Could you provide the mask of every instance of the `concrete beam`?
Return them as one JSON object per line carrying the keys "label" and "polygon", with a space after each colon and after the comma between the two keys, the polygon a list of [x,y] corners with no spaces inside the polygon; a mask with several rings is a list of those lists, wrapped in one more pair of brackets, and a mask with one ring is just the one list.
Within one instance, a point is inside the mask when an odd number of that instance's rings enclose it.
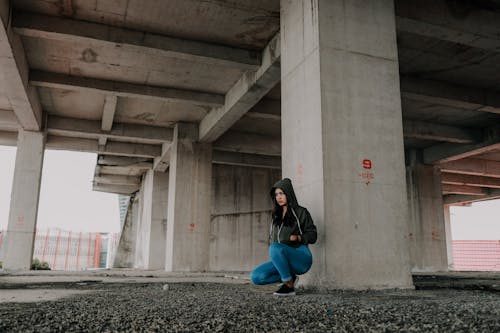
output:
{"label": "concrete beam", "polygon": [[103,110],[103,114],[102,118],[101,129],[104,131],[111,131],[116,110],[117,100],[117,96],[111,95],[107,95],[109,96],[106,96],[104,105]]}
{"label": "concrete beam", "polygon": [[495,135],[479,143],[473,144],[464,144],[466,145],[451,143],[446,143],[433,146],[423,150],[423,155],[424,163],[431,164],[442,163],[465,158],[500,149],[500,136]]}
{"label": "concrete beam", "polygon": [[275,86],[279,82],[281,77],[280,68],[280,58],[281,54],[280,43],[280,36],[278,32],[269,43],[264,50],[262,54],[262,65],[255,71],[247,71],[240,79],[228,92],[225,97],[225,103],[222,107],[214,109],[207,114],[200,123],[199,130],[199,140],[202,142],[212,142],[216,140],[223,134]]}
{"label": "concrete beam", "polygon": [[114,95],[121,97],[125,97],[149,99],[171,100],[213,106],[220,106],[224,104],[224,96],[217,94],[193,91],[181,89],[143,85],[131,83],[79,77],[62,74],[39,71],[30,71],[30,83],[34,86],[71,90],[78,91],[82,90]]}
{"label": "concrete beam", "polygon": [[164,56],[196,62],[200,62],[210,65],[234,67],[244,70],[250,70],[258,68],[261,58],[259,52],[226,46],[165,36],[151,33],[138,31],[101,24],[43,15],[33,14],[25,12],[16,12],[13,19],[13,25],[16,32],[24,36],[54,40],[68,41],[85,45],[89,43],[112,47],[119,45],[122,51],[128,50],[147,54]]}
{"label": "concrete beam", "polygon": [[474,143],[479,142],[482,135],[481,130],[463,128],[426,122],[409,120],[403,120],[403,127],[404,137],[411,138],[458,143]]}
{"label": "concrete beam", "polygon": [[417,78],[406,76],[401,76],[401,94],[403,98],[428,102],[451,107],[491,113],[500,114],[500,95],[498,92],[485,89],[480,89],[452,84],[438,81]]}
{"label": "concrete beam", "polygon": [[500,188],[500,178],[487,177],[481,176],[466,175],[450,173],[442,173],[442,184],[461,185],[474,186],[478,187],[495,188]]}
{"label": "concrete beam", "polygon": [[109,139],[135,143],[152,144],[159,144],[172,141],[173,130],[170,128],[142,125],[120,123],[116,123],[110,131],[102,131],[100,121],[87,120],[54,116],[49,116],[47,122],[47,129],[48,133],[60,136],[76,137],[83,138],[97,139],[101,137],[105,137]]}
{"label": "concrete beam", "polygon": [[0,145],[9,146],[17,146],[18,133],[16,132],[0,131]]}
{"label": "concrete beam", "polygon": [[47,137],[46,149],[65,150],[96,153],[107,155],[111,155],[152,158],[161,154],[161,147],[156,145],[141,144],[117,142],[108,142],[105,147],[98,145],[98,140],[76,138],[50,135]]}
{"label": "concrete beam", "polygon": [[213,144],[213,148],[222,151],[229,151],[243,153],[276,156],[281,156],[281,138],[271,137],[249,133],[233,131],[228,131]]}
{"label": "concrete beam", "polygon": [[135,176],[139,176],[143,174],[152,168],[152,163],[142,162],[134,165],[128,166],[97,166],[96,169],[98,168],[98,173],[102,175],[107,175],[105,174],[114,175]]}
{"label": "concrete beam", "polygon": [[253,120],[260,121],[281,121],[281,116],[279,115],[266,113],[256,112],[247,112],[244,116]]}
{"label": "concrete beam", "polygon": [[470,203],[483,201],[496,199],[500,199],[500,189],[491,189],[488,194],[484,196],[468,195],[445,195],[442,202],[446,205],[457,205],[470,204]]}
{"label": "concrete beam", "polygon": [[422,0],[418,1],[406,0],[397,0],[395,3],[397,19],[396,20],[397,30],[432,38],[488,50],[497,51],[500,49],[500,38],[498,34],[498,22],[500,22],[500,15],[497,11],[485,9],[479,2],[435,0]]}
{"label": "concrete beam", "polygon": [[452,194],[473,195],[486,195],[488,194],[487,190],[479,187],[469,186],[463,185],[459,185],[443,184],[442,186],[442,190],[443,194]]}
{"label": "concrete beam", "polygon": [[212,162],[215,164],[221,164],[242,166],[251,167],[255,167],[281,170],[281,158],[278,156],[271,156],[250,154],[222,151],[214,150],[212,156]]}
{"label": "concrete beam", "polygon": [[114,175],[110,175],[104,174],[102,175],[95,175],[94,178],[94,182],[105,185],[140,185],[141,181],[141,177],[135,176]]}
{"label": "concrete beam", "polygon": [[33,131],[40,131],[42,124],[42,110],[38,95],[37,89],[28,83],[29,66],[25,54],[21,39],[18,35],[13,33],[9,26],[7,21],[10,16],[8,13],[10,6],[1,6],[0,21],[0,89],[5,92],[19,122],[23,129]]}
{"label": "concrete beam", "polygon": [[164,143],[162,146],[162,152],[160,156],[155,158],[153,164],[153,169],[154,171],[158,171],[165,172],[168,168],[170,164],[170,160],[171,148],[172,144],[170,143]]}
{"label": "concrete beam", "polygon": [[105,192],[110,193],[129,195],[133,193],[138,191],[140,189],[140,185],[114,185],[106,184],[94,183],[93,186],[93,191]]}
{"label": "concrete beam", "polygon": [[20,127],[16,116],[14,112],[10,110],[0,110],[0,129],[3,130],[10,130],[17,131]]}
{"label": "concrete beam", "polygon": [[148,163],[150,164],[149,168],[152,166],[151,159],[146,158],[128,157],[117,156],[105,155],[99,155],[97,161],[98,165],[115,166],[133,166],[137,164]]}
{"label": "concrete beam", "polygon": [[439,167],[444,172],[461,174],[482,176],[500,178],[500,162],[487,160],[469,158],[467,159],[457,160],[441,164]]}

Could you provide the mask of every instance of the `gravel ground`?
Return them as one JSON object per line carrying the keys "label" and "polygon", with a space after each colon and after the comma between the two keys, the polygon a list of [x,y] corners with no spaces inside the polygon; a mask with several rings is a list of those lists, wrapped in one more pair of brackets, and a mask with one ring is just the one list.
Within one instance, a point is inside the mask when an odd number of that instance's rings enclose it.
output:
{"label": "gravel ground", "polygon": [[30,303],[0,303],[0,332],[203,332],[399,332],[500,332],[500,293],[493,291],[440,289],[436,290],[347,292],[343,291],[319,292],[300,290],[296,297],[278,298],[269,294],[276,286],[257,287],[247,284],[188,283],[169,283],[166,291],[163,283],[145,283],[109,284],[88,282],[84,283],[62,283],[19,285],[1,285],[0,289],[74,289],[92,291],[60,300]]}

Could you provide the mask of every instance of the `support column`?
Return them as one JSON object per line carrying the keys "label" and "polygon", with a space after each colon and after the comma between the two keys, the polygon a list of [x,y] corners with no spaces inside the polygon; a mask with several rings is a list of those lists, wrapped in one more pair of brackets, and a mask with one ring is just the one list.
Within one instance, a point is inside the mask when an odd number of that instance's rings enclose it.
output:
{"label": "support column", "polygon": [[445,232],[446,246],[447,256],[447,260],[448,270],[454,270],[453,246],[453,242],[451,228],[450,207],[450,206],[446,205],[448,206],[444,206],[444,210]]}
{"label": "support column", "polygon": [[392,0],[370,1],[351,1],[329,0],[301,1],[281,0],[282,136],[282,156],[283,176],[292,179],[300,203],[309,209],[318,228],[318,243],[311,246],[314,262],[311,272],[303,279],[307,285],[337,288],[412,288],[407,235],[407,212],[402,121],[394,7]]}
{"label": "support column", "polygon": [[133,268],[134,266],[135,255],[137,236],[137,216],[138,202],[136,197],[132,197],[129,202],[124,223],[121,230],[120,237],[112,267],[115,268]]}
{"label": "support column", "polygon": [[425,272],[448,271],[447,241],[447,235],[445,225],[444,207],[442,197],[441,173],[438,167],[411,162],[413,164],[407,167],[407,184],[409,213],[409,231],[410,257],[412,271],[417,272]]}
{"label": "support column", "polygon": [[143,182],[142,208],[141,225],[138,233],[141,249],[142,247],[141,256],[142,259],[139,267],[143,269],[156,270],[165,269],[165,253],[166,231],[168,190],[169,178],[168,172],[156,172],[152,170],[148,170],[144,177]]}
{"label": "support column", "polygon": [[3,267],[8,270],[29,270],[31,266],[34,245],[39,198],[43,161],[45,137],[43,133],[20,130],[18,136],[16,159],[7,231]]}
{"label": "support column", "polygon": [[212,159],[212,149],[211,144],[205,144],[197,143],[198,127],[193,124],[178,123],[175,127],[171,151],[168,208],[166,271],[204,271],[208,269],[209,255],[209,238],[211,205]]}

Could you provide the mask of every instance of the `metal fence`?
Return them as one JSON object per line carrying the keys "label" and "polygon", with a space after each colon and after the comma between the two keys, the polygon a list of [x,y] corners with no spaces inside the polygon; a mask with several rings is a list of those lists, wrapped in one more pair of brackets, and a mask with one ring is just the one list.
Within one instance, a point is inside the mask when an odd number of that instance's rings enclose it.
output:
{"label": "metal fence", "polygon": [[[76,271],[83,270],[109,267],[115,254],[119,239],[117,233],[100,233],[78,232],[69,231],[55,228],[44,230],[37,230],[35,237],[34,251],[33,258],[47,263],[52,270]],[[0,258],[3,258],[3,244],[5,244],[6,231],[0,231]]]}

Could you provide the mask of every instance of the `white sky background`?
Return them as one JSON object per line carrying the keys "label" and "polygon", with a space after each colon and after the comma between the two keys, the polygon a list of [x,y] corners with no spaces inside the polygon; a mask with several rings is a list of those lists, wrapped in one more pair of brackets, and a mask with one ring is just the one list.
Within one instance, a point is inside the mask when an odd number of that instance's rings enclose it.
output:
{"label": "white sky background", "polygon": [[[57,227],[71,231],[114,232],[119,232],[119,218],[118,195],[92,191],[91,187],[96,160],[96,154],[46,150],[44,162],[37,227],[41,229],[52,227]],[[452,238],[459,240],[500,240],[500,200],[496,200],[473,204],[471,207],[451,207],[451,218]],[[0,146],[0,229],[7,229],[10,199],[15,160],[15,147]]]}
{"label": "white sky background", "polygon": [[[96,154],[49,150],[45,150],[37,225],[38,229],[54,228],[55,227],[67,230],[89,232],[119,232],[120,227],[119,214],[118,195],[114,194],[92,191],[92,183],[96,161]],[[15,147],[0,146],[0,229],[7,229],[10,200],[15,162]]]}

